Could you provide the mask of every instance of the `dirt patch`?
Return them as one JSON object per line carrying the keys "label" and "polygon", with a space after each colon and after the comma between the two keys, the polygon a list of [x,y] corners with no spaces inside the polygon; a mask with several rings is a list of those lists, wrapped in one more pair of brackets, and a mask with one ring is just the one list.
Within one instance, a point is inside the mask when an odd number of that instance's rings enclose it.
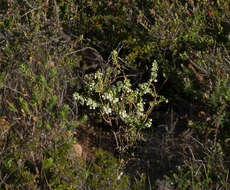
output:
{"label": "dirt patch", "polygon": [[[116,154],[116,145],[113,133],[111,132],[113,131],[106,131],[101,127],[90,127],[86,122],[85,124],[79,125],[76,129],[75,133],[74,134],[77,140],[78,144],[76,147],[78,149],[77,152],[82,152],[81,155],[84,159],[88,160],[92,160],[94,156],[95,151],[99,148],[103,149],[101,150],[114,154],[112,155]],[[83,150],[80,150],[79,146],[81,146],[81,149]]]}

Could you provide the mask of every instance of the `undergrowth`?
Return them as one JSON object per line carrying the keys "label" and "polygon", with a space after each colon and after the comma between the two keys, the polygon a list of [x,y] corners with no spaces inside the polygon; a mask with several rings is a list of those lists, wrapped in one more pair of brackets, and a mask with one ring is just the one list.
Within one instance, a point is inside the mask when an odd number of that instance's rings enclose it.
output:
{"label": "undergrowth", "polygon": [[[187,2],[183,1],[128,0],[110,1],[41,0],[21,1],[2,0],[0,4],[0,189],[181,189],[229,189],[229,166],[230,150],[229,111],[230,93],[229,89],[230,5],[228,1],[222,0],[217,1],[193,0]],[[79,140],[76,136],[76,130],[86,125],[91,129],[107,131],[115,148],[112,152],[108,152],[95,145],[96,149],[88,150],[94,156],[83,158],[73,151]]]}

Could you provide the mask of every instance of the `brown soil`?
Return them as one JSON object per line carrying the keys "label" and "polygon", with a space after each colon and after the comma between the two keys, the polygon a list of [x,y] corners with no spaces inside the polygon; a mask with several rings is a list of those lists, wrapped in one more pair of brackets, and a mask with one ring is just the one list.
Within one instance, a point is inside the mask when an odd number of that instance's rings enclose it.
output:
{"label": "brown soil", "polygon": [[[116,145],[113,133],[110,131],[106,131],[104,130],[100,127],[91,127],[86,123],[78,126],[74,134],[77,140],[77,144],[78,148],[76,149],[81,149],[82,147],[82,150],[77,150],[77,152],[82,152],[81,154],[77,153],[79,155],[85,160],[92,160],[94,156],[95,151],[99,148],[100,148],[104,151],[114,154],[115,154],[116,150]],[[81,148],[78,147],[81,146]]]}

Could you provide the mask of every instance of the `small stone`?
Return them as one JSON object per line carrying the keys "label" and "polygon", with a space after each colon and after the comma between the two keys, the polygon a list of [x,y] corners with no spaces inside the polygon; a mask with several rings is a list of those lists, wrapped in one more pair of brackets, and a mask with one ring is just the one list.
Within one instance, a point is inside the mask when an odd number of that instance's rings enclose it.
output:
{"label": "small stone", "polygon": [[82,157],[83,150],[81,145],[77,143],[74,145],[74,150],[76,154],[77,157],[80,158]]}

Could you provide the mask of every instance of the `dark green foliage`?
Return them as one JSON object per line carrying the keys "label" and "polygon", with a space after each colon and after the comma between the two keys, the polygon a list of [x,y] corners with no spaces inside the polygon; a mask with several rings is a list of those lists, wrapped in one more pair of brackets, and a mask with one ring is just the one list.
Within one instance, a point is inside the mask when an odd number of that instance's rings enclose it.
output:
{"label": "dark green foliage", "polygon": [[[99,149],[96,153],[95,156],[95,161],[91,163],[90,167],[89,168],[88,186],[93,189],[109,189],[129,189],[129,185],[128,176],[124,175],[122,169],[123,168],[119,168],[119,164],[115,158],[113,156],[106,152],[104,152]],[[119,176],[119,180],[117,179]]]}

